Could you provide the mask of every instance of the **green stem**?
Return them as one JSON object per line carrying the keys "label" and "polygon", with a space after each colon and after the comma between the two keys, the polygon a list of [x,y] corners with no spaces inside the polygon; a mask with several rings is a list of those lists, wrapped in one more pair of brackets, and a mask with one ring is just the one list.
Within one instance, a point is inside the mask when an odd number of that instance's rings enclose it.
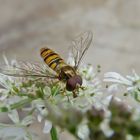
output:
{"label": "green stem", "polygon": [[53,126],[52,127],[52,128],[50,132],[51,138],[53,140],[59,140],[58,137],[56,128]]}

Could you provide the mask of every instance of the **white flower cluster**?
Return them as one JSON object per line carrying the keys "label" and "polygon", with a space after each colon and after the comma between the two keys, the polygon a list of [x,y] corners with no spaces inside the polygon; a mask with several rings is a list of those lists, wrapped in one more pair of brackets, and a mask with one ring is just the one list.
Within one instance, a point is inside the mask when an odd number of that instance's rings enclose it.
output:
{"label": "white flower cluster", "polygon": [[[26,127],[34,123],[36,117],[39,122],[44,122],[44,126],[43,131],[45,133],[49,133],[52,127],[52,122],[48,121],[47,117],[49,116],[49,111],[46,107],[46,103],[57,107],[62,106],[65,108],[73,107],[79,110],[83,113],[92,108],[93,105],[98,108],[104,109],[109,117],[107,108],[112,98],[112,93],[123,91],[125,93],[133,95],[137,101],[140,101],[139,97],[140,91],[140,76],[133,70],[133,76],[128,76],[124,77],[116,72],[109,72],[104,75],[104,82],[111,83],[108,88],[108,93],[105,95],[101,80],[99,78],[98,73],[99,75],[98,69],[95,69],[92,65],[88,64],[89,65],[83,65],[79,68],[78,73],[82,76],[83,82],[82,87],[78,91],[78,97],[74,99],[71,92],[66,91],[63,94],[62,88],[60,82],[57,82],[45,85],[45,78],[39,79],[32,79],[35,81],[28,81],[18,78],[7,76],[0,74],[0,86],[1,84],[0,93],[0,111],[3,112],[8,112],[8,115],[14,124],[6,125],[0,123],[0,139],[8,138],[9,137],[13,137],[17,140],[23,138],[26,140],[33,139],[33,134],[30,134]],[[87,120],[84,120],[78,127],[77,134],[81,140],[88,139],[89,130],[87,124]],[[101,126],[105,131],[106,135],[112,134],[112,132],[108,126],[106,119]],[[26,116],[21,120],[18,113],[18,108],[27,113],[30,114]],[[9,63],[6,57],[4,57],[7,66],[15,64],[19,64],[15,60]],[[74,61],[71,53],[67,63],[74,65]],[[6,131],[9,131],[8,137],[6,135]],[[15,133],[12,131],[19,131],[19,133]],[[45,72],[45,68],[43,68],[44,74]],[[119,90],[121,86],[123,90]],[[115,99],[121,100],[119,97]],[[22,109],[22,104],[24,106]],[[13,127],[15,129],[10,129]],[[41,80],[41,82],[37,81]]]}
{"label": "white flower cluster", "polygon": [[140,94],[140,77],[133,69],[133,74],[132,76],[126,75],[128,76],[124,77],[118,73],[114,72],[109,72],[104,75],[105,79],[103,80],[106,82],[112,83],[111,84],[108,89],[109,89],[109,93],[111,91],[115,92],[117,91],[118,93],[120,88],[120,92],[124,92],[124,95],[126,95],[130,94],[135,97],[136,100],[139,101],[140,101],[139,97],[138,97]]}
{"label": "white flower cluster", "polygon": [[[83,79],[83,86],[80,90],[79,88],[78,97],[74,99],[72,96],[72,93],[66,92],[67,96],[65,94],[65,96],[61,94],[57,94],[58,91],[59,93],[59,86],[57,89],[54,85],[54,89],[46,85],[41,92],[43,92],[45,96],[45,100],[39,98],[32,101],[30,106],[22,109],[24,111],[33,112],[31,111],[35,110],[35,116],[36,114],[38,122],[44,121],[44,125],[43,132],[45,133],[49,133],[52,127],[52,123],[46,119],[49,112],[46,109],[44,103],[46,102],[46,98],[50,103],[51,104],[56,105],[61,103],[62,104],[68,108],[69,104],[74,106],[81,110],[82,111],[84,111],[91,107],[95,101],[95,97],[101,93],[101,85],[100,81],[97,77],[97,73],[93,68],[91,65],[84,65],[86,66],[82,66],[79,70],[79,72]],[[34,93],[38,88],[33,83],[32,87],[25,87],[19,88],[22,84],[22,82],[26,82],[27,81],[22,79],[24,78],[15,78],[10,76],[6,76],[2,74],[0,76],[0,85],[2,86],[0,90],[0,107],[4,106],[10,111],[8,115],[11,120],[13,121],[14,125],[12,126],[16,127],[18,123],[18,127],[22,126],[22,127],[33,123],[34,119],[33,120],[29,122],[28,118],[32,119],[31,118],[32,114],[26,117],[23,121],[19,121],[19,116],[15,106],[15,110],[11,110],[10,105],[15,104],[20,105],[20,102],[24,102],[21,100],[27,100],[26,96],[18,96],[17,92],[19,92],[23,95],[27,92],[32,95],[36,94]],[[18,63],[16,60],[12,60],[12,62],[9,62],[6,57],[4,57],[6,65],[9,67],[14,65],[14,64],[18,65]],[[69,59],[71,63],[73,58],[72,59],[71,55]],[[39,90],[41,90],[40,87]],[[53,96],[52,94],[53,91]]]}

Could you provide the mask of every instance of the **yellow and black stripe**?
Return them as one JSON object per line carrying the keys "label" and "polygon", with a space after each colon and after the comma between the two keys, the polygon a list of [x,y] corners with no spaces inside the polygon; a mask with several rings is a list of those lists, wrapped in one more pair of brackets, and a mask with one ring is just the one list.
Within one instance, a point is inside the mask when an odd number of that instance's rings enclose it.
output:
{"label": "yellow and black stripe", "polygon": [[[63,59],[62,58],[61,59],[59,55],[50,49],[48,48],[43,48],[40,50],[40,54],[44,60],[47,65],[55,71],[58,72],[59,71],[60,67],[61,66],[65,64]],[[58,68],[59,66],[59,69]]]}

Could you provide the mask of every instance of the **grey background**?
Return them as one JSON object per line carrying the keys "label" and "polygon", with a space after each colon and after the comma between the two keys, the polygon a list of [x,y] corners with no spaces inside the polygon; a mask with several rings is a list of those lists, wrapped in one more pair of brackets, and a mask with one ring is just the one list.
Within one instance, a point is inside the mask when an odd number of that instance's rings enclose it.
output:
{"label": "grey background", "polygon": [[[4,54],[10,59],[18,58],[18,60],[31,61],[41,61],[39,54],[40,48],[45,45],[53,49],[60,54],[63,58],[67,59],[68,49],[71,40],[78,34],[84,31],[88,30],[92,31],[94,36],[93,43],[88,52],[84,60],[84,62],[93,64],[95,66],[99,64],[102,66],[102,73],[109,71],[113,71],[120,72],[124,74],[130,74],[133,67],[138,74],[140,71],[139,61],[140,55],[139,56],[140,50],[140,1],[138,0],[75,0],[31,0],[0,0],[0,62],[3,62],[2,54]],[[38,124],[32,127],[38,132],[39,130]],[[5,119],[1,119],[2,122],[7,120]],[[46,139],[43,135],[41,139]]]}

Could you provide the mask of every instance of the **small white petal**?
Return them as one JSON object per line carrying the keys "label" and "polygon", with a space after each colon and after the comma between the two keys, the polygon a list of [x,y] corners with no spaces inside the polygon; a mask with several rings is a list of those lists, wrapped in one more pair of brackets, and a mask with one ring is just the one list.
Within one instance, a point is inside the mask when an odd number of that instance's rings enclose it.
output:
{"label": "small white petal", "polygon": [[108,121],[107,119],[103,121],[101,125],[101,128],[105,135],[108,137],[112,136],[113,132],[113,130],[111,130],[110,126],[109,128],[109,119]]}
{"label": "small white petal", "polygon": [[38,123],[39,122],[41,122],[43,118],[39,113],[37,116]]}
{"label": "small white petal", "polygon": [[86,124],[81,124],[78,128],[78,136],[83,140],[88,139],[89,134],[89,130]]}
{"label": "small white petal", "polygon": [[43,130],[43,133],[49,133],[52,127],[52,123],[50,121],[46,120],[45,123]]}
{"label": "small white petal", "polygon": [[115,72],[108,72],[104,74],[104,77],[109,78],[109,77],[117,79],[120,79],[121,75]]}
{"label": "small white petal", "polygon": [[116,79],[108,78],[103,80],[105,81],[103,82],[112,82],[126,85],[131,86],[132,84],[132,82],[127,80],[128,81],[123,81]]}
{"label": "small white petal", "polygon": [[32,117],[31,115],[26,117],[22,120],[21,124],[26,126],[29,125],[33,123],[33,115]]}
{"label": "small white petal", "polygon": [[135,77],[133,77],[128,75],[126,76],[129,80],[134,81],[136,80]]}
{"label": "small white petal", "polygon": [[110,95],[106,97],[102,100],[103,105],[108,106],[109,105],[111,100],[112,100],[113,96],[114,95]]}
{"label": "small white petal", "polygon": [[43,90],[46,96],[47,95],[51,95],[51,91],[50,87],[46,86]]}
{"label": "small white petal", "polygon": [[135,87],[127,87],[127,91],[132,91],[134,88]]}
{"label": "small white petal", "polygon": [[[12,96],[12,97],[7,99],[7,104],[13,104],[21,101],[21,97],[17,96]],[[24,98],[23,97],[23,99],[24,99]]]}
{"label": "small white petal", "polygon": [[20,119],[19,121],[19,116],[17,110],[13,110],[9,112],[8,115],[11,120],[15,123],[19,123]]}
{"label": "small white petal", "polygon": [[116,79],[123,81],[129,81],[127,79],[122,76],[118,73],[114,72],[109,72],[105,74],[104,73],[104,77],[110,78],[108,77]]}
{"label": "small white petal", "polygon": [[0,101],[4,101],[8,96],[8,93],[4,91],[7,91],[4,89],[0,89],[0,95],[1,93],[0,100]]}
{"label": "small white petal", "polygon": [[114,101],[115,100],[118,102],[122,102],[122,99],[118,97],[114,97]]}
{"label": "small white petal", "polygon": [[105,77],[104,81],[109,82],[115,82],[126,85],[131,86],[132,84],[132,79],[131,81],[125,78],[119,74],[115,72],[107,72],[109,73],[105,73],[104,76]]}
{"label": "small white petal", "polygon": [[108,92],[110,93],[114,93],[114,94],[118,92],[119,88],[118,90],[118,84],[112,84],[112,85],[108,87]]}

